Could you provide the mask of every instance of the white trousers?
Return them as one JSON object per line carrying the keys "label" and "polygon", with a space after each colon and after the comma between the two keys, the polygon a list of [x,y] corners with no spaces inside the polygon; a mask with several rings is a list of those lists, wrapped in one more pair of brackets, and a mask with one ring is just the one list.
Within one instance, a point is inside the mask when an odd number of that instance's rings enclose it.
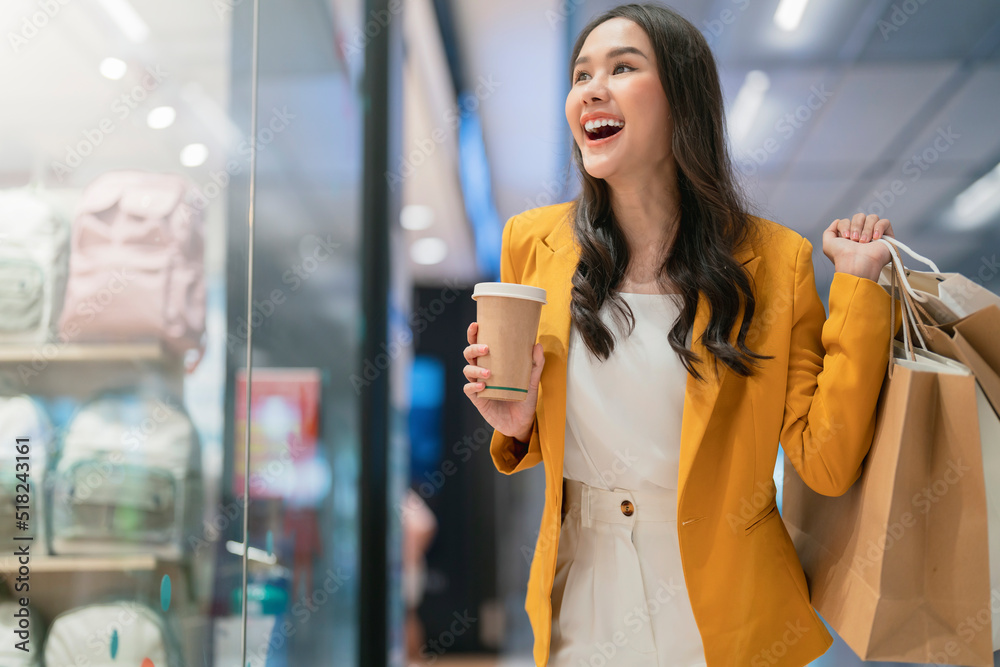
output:
{"label": "white trousers", "polygon": [[681,565],[676,522],[676,490],[644,491],[617,489],[610,491],[565,479],[564,512],[552,598],[553,620],[549,666],[554,667],[706,667],[702,643],[690,606]]}

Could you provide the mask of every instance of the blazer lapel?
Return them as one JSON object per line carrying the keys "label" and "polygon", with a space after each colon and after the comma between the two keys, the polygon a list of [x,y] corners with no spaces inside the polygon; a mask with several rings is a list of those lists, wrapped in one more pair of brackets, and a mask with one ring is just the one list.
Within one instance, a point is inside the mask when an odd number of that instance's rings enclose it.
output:
{"label": "blazer lapel", "polygon": [[576,268],[579,254],[572,241],[572,233],[570,229],[569,237],[555,247],[548,244],[554,241],[556,230],[543,240],[536,237],[535,246],[536,277],[534,285],[545,289],[547,303],[543,306],[539,324],[538,341],[542,344],[545,361],[541,377],[537,410],[540,433],[546,434],[542,439],[542,455],[546,465],[546,476],[550,478],[550,488],[561,488],[564,454],[566,388],[570,316],[571,280]]}
{"label": "blazer lapel", "polygon": [[[536,238],[534,244],[536,275],[535,286],[545,288],[547,303],[542,309],[538,337],[547,359],[543,369],[538,409],[539,429],[547,435],[543,440],[543,459],[551,465],[550,470],[561,477],[564,450],[565,426],[566,375],[571,321],[570,310],[572,279],[580,255],[572,230],[572,220],[566,217],[545,238]],[[680,499],[698,450],[704,437],[720,393],[727,379],[732,373],[724,363],[718,363],[719,378],[712,372],[710,353],[700,341],[710,318],[710,307],[704,294],[700,294],[691,336],[691,348],[704,362],[698,368],[705,381],[697,381],[688,374],[682,418],[678,489]],[[761,258],[747,245],[734,255],[745,266],[752,282]]]}
{"label": "blazer lapel", "polygon": [[[691,375],[687,376],[681,431],[681,447],[679,463],[678,502],[683,496],[684,488],[697,453],[702,443],[720,393],[726,381],[733,374],[724,363],[718,362],[719,378],[715,376],[712,367],[711,354],[700,341],[710,320],[710,306],[703,292],[699,297],[695,320],[693,324],[691,349],[704,363],[699,364],[698,369],[705,381],[695,380]],[[760,255],[755,255],[749,247],[733,255],[746,269],[752,284],[761,259]],[[738,322],[734,329],[738,330]]]}

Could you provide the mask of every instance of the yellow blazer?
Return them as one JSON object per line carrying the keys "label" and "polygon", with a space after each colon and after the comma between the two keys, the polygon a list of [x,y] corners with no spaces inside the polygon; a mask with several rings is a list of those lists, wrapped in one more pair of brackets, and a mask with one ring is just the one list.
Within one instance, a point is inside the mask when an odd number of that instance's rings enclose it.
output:
{"label": "yellow blazer", "polygon": [[[752,350],[772,356],[752,378],[741,378],[720,362],[717,380],[709,363],[700,366],[704,384],[688,376],[682,418],[679,467],[677,522],[684,577],[709,667],[803,666],[824,653],[833,639],[811,606],[805,577],[795,550],[777,510],[773,474],[779,442],[804,481],[820,494],[841,495],[855,482],[874,435],[875,407],[888,360],[890,297],[875,281],[835,272],[830,291],[828,320],[815,285],[810,241],[794,231],[769,220],[754,218],[762,227],[761,240],[743,246],[734,257],[746,267],[755,287],[757,309],[747,343]],[[571,202],[528,210],[507,220],[502,236],[501,280],[545,288],[547,295],[537,335],[545,354],[534,427],[527,454],[518,461],[511,438],[495,430],[489,448],[498,471],[511,475],[544,461],[546,486],[544,510],[531,566],[525,607],[534,633],[534,660],[539,667],[548,664],[552,616],[551,598],[561,524],[570,289],[580,252],[572,232]],[[710,316],[707,300],[701,294],[691,337],[691,349],[708,363],[711,355],[699,341]]]}

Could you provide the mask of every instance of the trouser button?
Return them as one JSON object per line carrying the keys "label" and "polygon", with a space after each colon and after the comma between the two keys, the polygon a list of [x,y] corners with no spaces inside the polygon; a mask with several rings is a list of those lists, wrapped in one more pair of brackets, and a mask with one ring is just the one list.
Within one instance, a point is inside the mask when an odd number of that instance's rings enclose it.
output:
{"label": "trouser button", "polygon": [[628,500],[623,500],[621,504],[621,510],[624,516],[632,516],[634,512],[634,506],[632,502]]}

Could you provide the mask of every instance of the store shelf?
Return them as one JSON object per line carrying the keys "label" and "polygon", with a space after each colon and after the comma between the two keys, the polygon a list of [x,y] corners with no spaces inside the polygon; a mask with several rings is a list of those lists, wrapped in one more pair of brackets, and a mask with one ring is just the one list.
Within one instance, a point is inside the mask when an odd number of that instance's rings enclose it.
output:
{"label": "store shelf", "polygon": [[[177,565],[169,561],[159,561],[155,556],[147,554],[135,554],[118,556],[34,556],[30,558],[29,566],[31,574],[50,573],[114,572],[133,571],[154,571],[162,564]],[[12,556],[5,556],[0,561],[0,574],[17,572],[20,564],[17,558]]]}
{"label": "store shelf", "polygon": [[0,346],[0,363],[29,363],[36,362],[40,359],[48,363],[73,362],[140,361],[160,361],[176,358],[159,342],[115,343],[44,343]]}
{"label": "store shelf", "polygon": [[[117,556],[60,556],[44,555],[32,556],[27,566],[30,585],[30,603],[45,618],[53,618],[70,609],[97,600],[116,598],[151,601],[158,599],[161,577],[168,574],[172,582],[171,610],[184,618],[203,618],[208,611],[208,602],[195,599],[196,591],[189,566],[171,559],[160,559],[149,553]],[[4,555],[0,560],[0,582],[13,595],[23,574],[18,570],[21,566],[16,557]]]}

